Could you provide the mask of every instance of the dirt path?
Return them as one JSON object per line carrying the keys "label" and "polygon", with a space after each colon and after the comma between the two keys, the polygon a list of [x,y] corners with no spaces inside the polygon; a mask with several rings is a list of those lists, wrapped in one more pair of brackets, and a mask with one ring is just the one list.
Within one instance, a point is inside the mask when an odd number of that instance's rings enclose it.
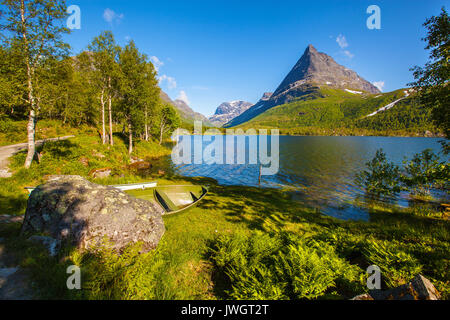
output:
{"label": "dirt path", "polygon": [[[19,266],[19,262],[13,252],[6,247],[6,238],[0,238],[0,300],[28,300],[33,298],[33,293],[30,282],[26,271]],[[23,216],[0,215],[0,227],[5,224],[15,223],[19,223],[23,220]]]}
{"label": "dirt path", "polygon": [[[8,171],[8,159],[13,155],[23,150],[27,149],[27,143],[22,143],[0,147],[0,177],[6,177],[11,174]],[[74,137],[73,135],[69,136],[66,136],[54,138],[45,139],[36,141],[36,146],[39,146],[46,142],[53,141],[65,140]]]}

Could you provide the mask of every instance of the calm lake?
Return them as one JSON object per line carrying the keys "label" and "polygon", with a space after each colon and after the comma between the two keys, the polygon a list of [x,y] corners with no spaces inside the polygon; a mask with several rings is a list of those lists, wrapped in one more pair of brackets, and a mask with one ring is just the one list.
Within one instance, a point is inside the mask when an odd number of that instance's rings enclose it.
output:
{"label": "calm lake", "polygon": [[[439,142],[441,138],[364,137],[309,137],[279,136],[279,147],[280,152],[278,174],[262,177],[261,187],[287,188],[292,191],[295,199],[303,202],[309,206],[317,208],[324,214],[343,219],[359,219],[366,220],[370,217],[365,209],[355,205],[355,199],[360,198],[364,195],[363,190],[354,184],[355,174],[365,168],[365,163],[373,158],[377,149],[383,148],[389,160],[401,165],[406,156],[409,160],[415,154],[429,148],[439,153],[441,149]],[[210,177],[216,179],[221,185],[232,185],[258,186],[259,172],[259,165],[251,164],[238,165],[216,164],[211,165],[203,164],[183,164],[174,166],[175,171],[181,175],[193,177],[198,176]],[[397,203],[402,206],[408,206],[407,195],[400,195]],[[210,142],[203,142],[204,149]],[[190,135],[187,139],[194,139]]]}

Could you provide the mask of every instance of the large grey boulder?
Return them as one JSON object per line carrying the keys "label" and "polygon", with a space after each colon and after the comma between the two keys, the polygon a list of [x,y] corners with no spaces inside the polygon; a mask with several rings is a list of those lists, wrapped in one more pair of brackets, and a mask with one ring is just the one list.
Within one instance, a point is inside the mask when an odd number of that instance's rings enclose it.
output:
{"label": "large grey boulder", "polygon": [[30,195],[21,232],[24,235],[38,234],[50,237],[64,243],[68,241],[80,248],[85,249],[99,246],[107,239],[119,254],[126,245],[138,242],[143,242],[142,252],[147,252],[156,247],[164,233],[165,229],[162,217],[163,209],[157,204],[135,198],[115,188],[92,183],[79,176],[54,176],[46,183],[37,187]]}

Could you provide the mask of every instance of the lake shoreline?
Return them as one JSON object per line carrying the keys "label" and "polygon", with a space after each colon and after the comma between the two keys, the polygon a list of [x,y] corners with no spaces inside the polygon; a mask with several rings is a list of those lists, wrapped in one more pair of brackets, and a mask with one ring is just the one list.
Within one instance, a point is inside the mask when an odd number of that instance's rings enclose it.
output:
{"label": "lake shoreline", "polygon": [[[221,267],[220,254],[226,254],[234,246],[225,245],[231,241],[239,241],[240,256],[227,262],[232,266],[239,261],[253,261],[257,268],[275,268],[263,260],[256,260],[246,254],[246,242],[263,241],[270,248],[272,241],[278,242],[285,237],[289,238],[293,246],[303,247],[308,243],[317,243],[303,248],[320,256],[317,245],[328,250],[324,257],[315,263],[327,263],[328,259],[337,262],[349,272],[342,275],[350,283],[342,288],[340,275],[336,273],[336,284],[328,284],[324,287],[320,281],[313,285],[324,288],[318,294],[324,299],[349,299],[368,290],[364,285],[365,265],[376,264],[382,269],[384,279],[388,281],[387,289],[412,279],[420,270],[438,289],[448,300],[450,288],[441,269],[431,267],[445,256],[449,222],[434,216],[418,215],[409,209],[371,207],[370,221],[346,221],[324,215],[293,200],[287,192],[278,189],[239,186],[223,186],[210,178],[190,178],[175,176],[166,179],[157,179],[158,184],[192,184],[208,186],[209,192],[203,201],[187,212],[162,217],[167,230],[153,254],[135,255],[131,252],[121,258],[101,250],[94,253],[66,250],[56,257],[50,259],[44,251],[19,236],[20,223],[0,224],[0,235],[4,240],[0,245],[15,255],[16,263],[40,289],[34,298],[93,299],[235,299],[242,293],[223,283],[225,281],[238,287],[243,285],[250,291],[260,286],[259,281],[253,282],[252,288],[246,285],[245,275],[230,277],[226,267]],[[62,288],[66,278],[65,267],[70,264],[80,265],[83,271],[83,286],[81,291],[76,292]],[[405,259],[401,265],[391,264],[392,255]],[[261,291],[261,299],[271,299]],[[251,274],[253,269],[249,266],[245,268]],[[379,259],[377,254],[382,254],[386,259]],[[44,269],[37,267],[46,265]]]}

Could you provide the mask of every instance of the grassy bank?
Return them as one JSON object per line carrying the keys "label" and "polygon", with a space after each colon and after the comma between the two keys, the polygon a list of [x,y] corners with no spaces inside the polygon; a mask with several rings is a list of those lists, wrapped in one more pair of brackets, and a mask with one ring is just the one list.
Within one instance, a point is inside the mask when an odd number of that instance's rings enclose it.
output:
{"label": "grassy bank", "polygon": [[[25,209],[27,196],[22,187],[42,183],[47,174],[76,174],[87,176],[94,168],[113,167],[110,178],[90,180],[101,184],[124,183],[147,180],[157,180],[159,184],[203,184],[209,187],[209,194],[198,206],[187,212],[164,217],[166,232],[156,250],[147,254],[137,255],[138,246],[131,247],[121,256],[114,255],[106,248],[97,252],[81,252],[68,247],[56,257],[49,257],[42,248],[34,246],[19,236],[20,224],[0,224],[0,238],[4,238],[2,246],[12,265],[20,265],[28,272],[37,297],[48,299],[347,299],[365,291],[365,269],[375,263],[382,269],[383,286],[387,288],[408,282],[419,272],[432,281],[446,300],[450,298],[449,268],[450,236],[450,224],[438,212],[426,207],[401,210],[372,206],[369,222],[343,221],[322,215],[318,212],[292,200],[288,192],[281,190],[219,185],[212,179],[176,177],[169,169],[163,159],[170,151],[169,146],[160,146],[154,143],[140,142],[136,145],[136,155],[154,164],[146,172],[136,172],[129,165],[126,144],[118,136],[115,147],[103,146],[95,133],[81,135],[66,141],[48,143],[43,146],[41,164],[34,163],[29,171],[22,169],[24,154],[15,155],[10,163],[15,174],[0,184],[0,214],[22,215]],[[69,291],[66,287],[66,267],[75,264],[80,266],[82,273],[82,290]]]}
{"label": "grassy bank", "polygon": [[[239,187],[223,187],[208,179],[194,179],[182,180],[178,179],[158,180],[159,184],[180,183],[200,183],[210,186],[210,193],[199,206],[185,213],[164,217],[166,232],[157,249],[149,254],[138,255],[135,247],[119,257],[105,250],[95,254],[67,250],[55,258],[48,257],[46,253],[17,237],[20,225],[1,226],[0,236],[7,239],[6,246],[17,254],[18,262],[30,271],[37,291],[42,298],[125,299],[247,299],[348,298],[365,291],[365,270],[371,263],[381,267],[384,287],[393,287],[411,280],[415,274],[420,272],[432,281],[448,300],[449,296],[449,222],[441,219],[426,209],[418,211],[373,209],[370,222],[342,221],[324,216],[291,200],[288,194],[280,190]],[[66,289],[66,267],[72,264],[80,265],[82,272],[83,290],[74,292]]]}

